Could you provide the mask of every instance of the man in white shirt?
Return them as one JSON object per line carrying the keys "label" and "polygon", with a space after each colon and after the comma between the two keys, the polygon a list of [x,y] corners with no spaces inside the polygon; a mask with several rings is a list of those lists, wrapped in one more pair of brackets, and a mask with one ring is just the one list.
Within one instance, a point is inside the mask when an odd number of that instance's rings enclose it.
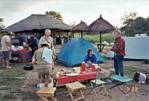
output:
{"label": "man in white shirt", "polygon": [[3,61],[2,66],[6,68],[6,69],[11,68],[9,65],[9,59],[11,47],[11,40],[13,33],[11,32],[9,32],[1,38],[1,47],[3,55]]}
{"label": "man in white shirt", "polygon": [[41,47],[41,45],[43,42],[47,42],[49,46],[49,48],[53,51],[53,55],[55,55],[55,50],[53,42],[53,38],[51,36],[51,30],[50,29],[46,29],[45,32],[44,36],[43,36],[40,38],[38,46]]}

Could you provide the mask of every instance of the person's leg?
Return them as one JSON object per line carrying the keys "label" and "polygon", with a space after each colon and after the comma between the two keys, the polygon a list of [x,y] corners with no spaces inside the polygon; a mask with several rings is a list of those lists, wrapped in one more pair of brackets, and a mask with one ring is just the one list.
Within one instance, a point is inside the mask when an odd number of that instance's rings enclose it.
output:
{"label": "person's leg", "polygon": [[123,57],[122,56],[118,56],[118,70],[120,75],[123,76],[124,76],[123,65]]}
{"label": "person's leg", "polygon": [[5,68],[11,68],[9,65],[9,59],[10,51],[4,51],[4,62]]}
{"label": "person's leg", "polygon": [[116,54],[114,57],[114,64],[115,74],[118,75],[119,75],[118,68],[117,63],[118,65],[117,60],[118,60]]}

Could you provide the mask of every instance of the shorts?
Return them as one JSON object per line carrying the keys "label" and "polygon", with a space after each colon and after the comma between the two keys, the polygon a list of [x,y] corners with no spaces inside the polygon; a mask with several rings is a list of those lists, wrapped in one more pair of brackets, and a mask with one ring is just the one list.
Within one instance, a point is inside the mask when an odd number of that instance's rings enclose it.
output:
{"label": "shorts", "polygon": [[9,60],[10,52],[11,51],[3,51],[3,59],[5,60]]}
{"label": "shorts", "polygon": [[49,69],[47,68],[41,68],[36,71],[38,71],[39,79],[46,80],[48,80],[49,76]]}

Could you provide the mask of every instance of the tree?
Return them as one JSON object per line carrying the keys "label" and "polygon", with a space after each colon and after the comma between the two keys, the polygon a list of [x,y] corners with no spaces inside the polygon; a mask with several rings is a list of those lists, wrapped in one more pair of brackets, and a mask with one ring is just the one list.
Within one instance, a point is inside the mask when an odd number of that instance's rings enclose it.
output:
{"label": "tree", "polygon": [[3,18],[0,18],[0,22],[3,22]]}
{"label": "tree", "polygon": [[123,23],[123,25],[129,25],[132,21],[138,17],[140,16],[135,12],[131,12],[128,14],[129,13],[124,13],[124,15],[122,19]]}
{"label": "tree", "polygon": [[125,14],[123,18],[122,17],[123,21],[123,27],[121,27],[121,30],[125,32],[125,35],[130,36],[134,36],[136,34],[148,33],[149,31],[148,32],[149,24],[149,18],[147,22],[147,19],[139,16],[137,16],[139,15],[135,12],[132,13],[127,14],[129,15]]}
{"label": "tree", "polygon": [[49,15],[53,16],[54,18],[58,20],[63,21],[62,17],[60,13],[55,11],[52,11],[48,12],[47,10],[46,14]]}

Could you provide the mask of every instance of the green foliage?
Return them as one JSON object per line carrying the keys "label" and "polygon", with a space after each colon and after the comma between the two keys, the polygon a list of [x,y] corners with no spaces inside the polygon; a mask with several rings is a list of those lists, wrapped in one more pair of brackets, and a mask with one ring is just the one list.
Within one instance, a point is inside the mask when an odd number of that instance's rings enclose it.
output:
{"label": "green foliage", "polygon": [[52,16],[56,19],[62,21],[63,21],[62,17],[60,13],[55,11],[49,11],[51,12],[46,12],[46,14],[48,14]]}
{"label": "green foliage", "polygon": [[3,18],[0,18],[0,22],[3,22]]}
{"label": "green foliage", "polygon": [[137,14],[135,13],[130,13],[130,14],[124,17],[123,24],[124,26],[120,29],[123,31],[124,31],[126,36],[134,36],[136,34],[141,34],[145,33],[149,34],[149,18],[145,18],[137,16]]}
{"label": "green foliage", "polygon": [[[83,35],[83,38],[87,40],[92,43],[99,43],[100,41],[100,36],[98,35],[92,35],[87,34]],[[114,42],[114,38],[112,34],[110,33],[106,33],[108,34],[103,34],[102,37],[102,42],[105,41],[110,42],[108,43],[113,42]],[[80,37],[79,33],[78,32],[76,35],[75,33],[75,37],[81,38]]]}
{"label": "green foliage", "polygon": [[131,76],[131,78],[134,74],[135,73],[139,71],[140,72],[144,72],[146,71],[140,68],[136,68],[131,66],[125,66],[124,69],[125,75]]}

